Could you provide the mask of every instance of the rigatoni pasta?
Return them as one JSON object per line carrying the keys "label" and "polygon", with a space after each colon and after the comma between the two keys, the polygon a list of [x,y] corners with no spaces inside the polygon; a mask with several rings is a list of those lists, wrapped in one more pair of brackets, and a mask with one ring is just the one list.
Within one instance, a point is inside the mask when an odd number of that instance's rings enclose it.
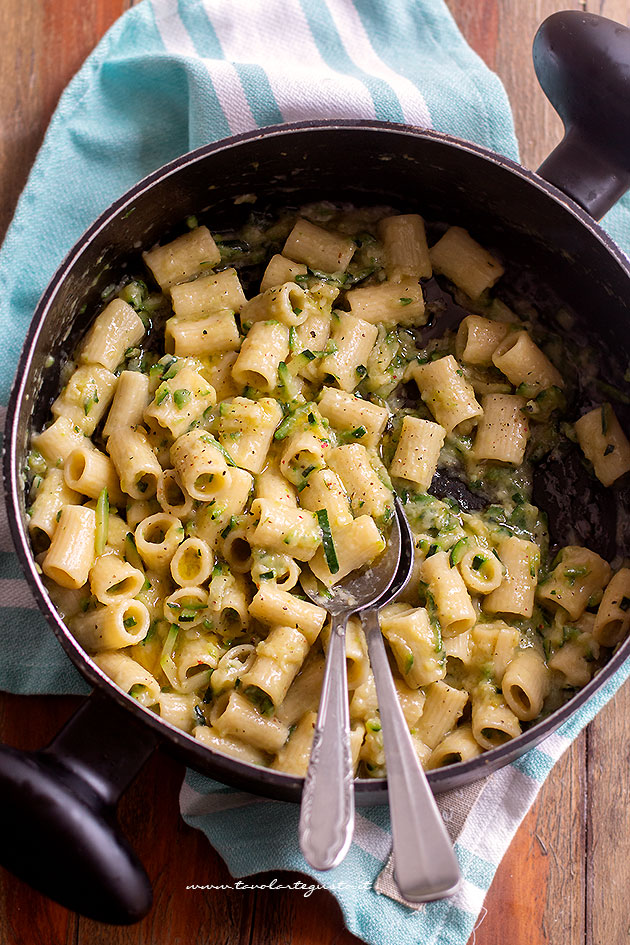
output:
{"label": "rigatoni pasta", "polygon": [[[404,716],[423,766],[464,763],[514,737],[593,677],[609,650],[630,633],[630,570],[620,556],[611,563],[572,532],[554,547],[533,489],[535,465],[558,449],[582,450],[586,474],[619,492],[630,466],[630,446],[623,429],[624,414],[592,392],[615,393],[609,381],[594,381],[580,407],[573,377],[588,386],[595,370],[525,304],[508,305],[501,296],[502,260],[461,227],[435,226],[415,212],[316,204],[269,219],[255,214],[239,232],[217,232],[189,217],[189,230],[145,252],[143,277],[123,276],[62,372],[49,426],[34,435],[29,463],[29,528],[48,590],[81,646],[125,693],[213,750],[294,775],[306,773],[330,627],[327,612],[302,592],[317,586],[325,598],[359,568],[378,566],[394,513],[393,486],[403,502],[415,539],[413,578],[401,597],[382,608],[380,622]],[[346,643],[353,758],[358,776],[379,777],[386,773],[378,701],[359,619],[349,625]],[[442,320],[446,295],[459,318]]]}

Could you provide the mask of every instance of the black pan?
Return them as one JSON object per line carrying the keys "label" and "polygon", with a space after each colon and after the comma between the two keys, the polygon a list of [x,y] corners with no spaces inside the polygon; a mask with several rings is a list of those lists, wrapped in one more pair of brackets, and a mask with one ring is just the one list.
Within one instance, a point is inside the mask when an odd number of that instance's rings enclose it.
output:
{"label": "black pan", "polygon": [[[535,174],[486,149],[440,134],[399,125],[362,121],[307,122],[270,128],[209,145],[177,159],[136,185],[92,225],[59,268],[39,302],[22,352],[8,412],[4,467],[10,525],[20,561],[40,608],[73,663],[95,690],[50,746],[34,754],[0,747],[0,862],[41,891],[70,908],[103,921],[123,923],[139,920],[151,907],[151,890],[146,874],[115,823],[116,800],[159,743],[189,765],[228,784],[277,799],[299,801],[302,779],[256,767],[211,751],[127,697],[84,655],[52,606],[33,561],[26,528],[23,473],[30,431],[42,425],[58,386],[58,356],[52,369],[45,366],[49,353],[69,352],[88,325],[83,313],[97,310],[101,291],[118,277],[140,246],[150,246],[190,214],[206,214],[215,229],[237,225],[244,205],[234,205],[236,197],[253,192],[259,206],[298,205],[312,199],[348,200],[360,205],[382,203],[468,228],[483,244],[499,248],[514,272],[535,274],[536,285],[574,309],[603,352],[630,352],[630,263],[595,222],[630,186],[630,30],[598,17],[574,12],[549,17],[535,38],[534,55],[540,82],[566,123],[566,139]],[[512,761],[568,719],[618,669],[630,651],[628,639],[593,680],[560,709],[510,743],[463,764],[429,773],[434,792],[463,786]],[[355,784],[358,804],[384,803],[387,797],[385,780],[360,780]]]}

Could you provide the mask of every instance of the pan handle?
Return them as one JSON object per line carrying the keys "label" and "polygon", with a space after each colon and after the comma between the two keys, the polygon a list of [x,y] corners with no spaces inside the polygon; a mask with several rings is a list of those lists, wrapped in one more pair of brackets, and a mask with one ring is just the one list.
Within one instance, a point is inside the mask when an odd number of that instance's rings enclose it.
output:
{"label": "pan handle", "polygon": [[116,802],[156,747],[156,737],[151,730],[101,692],[94,691],[46,749],[30,753],[7,746],[0,746],[0,862],[19,878],[69,909],[103,922],[126,925],[142,918],[152,906],[152,889],[143,867],[121,832],[115,816]]}
{"label": "pan handle", "polygon": [[538,79],[545,93],[562,120],[565,128],[565,137],[538,169],[540,175],[566,193],[596,219],[600,219],[630,188],[630,29],[610,19],[581,11],[565,11],[552,14],[540,26],[533,43],[533,60]]}

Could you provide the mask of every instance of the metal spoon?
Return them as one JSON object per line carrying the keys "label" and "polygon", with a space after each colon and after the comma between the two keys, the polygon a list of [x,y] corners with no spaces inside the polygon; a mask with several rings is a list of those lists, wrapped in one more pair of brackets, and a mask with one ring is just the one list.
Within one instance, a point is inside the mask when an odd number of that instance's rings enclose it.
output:
{"label": "metal spoon", "polygon": [[317,870],[327,870],[341,863],[351,843],[354,825],[354,804],[353,771],[350,746],[350,730],[346,664],[345,633],[347,621],[350,616],[389,598],[389,592],[403,560],[407,574],[413,561],[413,546],[408,530],[401,539],[401,517],[406,520],[400,504],[396,499],[396,512],[387,546],[377,565],[335,586],[332,598],[324,598],[304,582],[303,589],[314,602],[326,608],[333,617],[319,708],[308,769],[303,788],[299,828],[300,846],[307,861]]}
{"label": "metal spoon", "polygon": [[402,536],[399,541],[404,549],[411,548],[410,563],[402,562],[386,596],[360,614],[367,640],[370,663],[374,675],[384,743],[394,856],[394,874],[402,895],[413,903],[443,898],[453,894],[461,881],[460,869],[449,837],[415,749],[398,699],[385,648],[378,617],[378,609],[408,583],[413,564],[413,536],[400,502],[396,497],[397,518]]}

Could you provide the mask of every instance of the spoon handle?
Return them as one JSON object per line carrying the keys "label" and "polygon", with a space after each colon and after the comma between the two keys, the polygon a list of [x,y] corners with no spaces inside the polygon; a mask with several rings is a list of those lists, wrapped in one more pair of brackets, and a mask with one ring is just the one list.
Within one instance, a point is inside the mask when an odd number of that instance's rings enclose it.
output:
{"label": "spoon handle", "polygon": [[353,772],[350,745],[350,732],[346,664],[345,633],[347,619],[345,615],[333,617],[320,703],[308,769],[303,789],[299,829],[300,847],[307,861],[317,870],[327,870],[339,864],[350,846],[354,825],[354,805]]}
{"label": "spoon handle", "polygon": [[361,613],[363,625],[367,638],[369,657],[375,680],[384,743],[390,811],[392,824],[395,878],[403,896],[413,902],[421,902],[448,897],[455,892],[461,880],[459,866],[450,840],[424,772],[420,764],[397,696],[384,645],[376,608]]}

